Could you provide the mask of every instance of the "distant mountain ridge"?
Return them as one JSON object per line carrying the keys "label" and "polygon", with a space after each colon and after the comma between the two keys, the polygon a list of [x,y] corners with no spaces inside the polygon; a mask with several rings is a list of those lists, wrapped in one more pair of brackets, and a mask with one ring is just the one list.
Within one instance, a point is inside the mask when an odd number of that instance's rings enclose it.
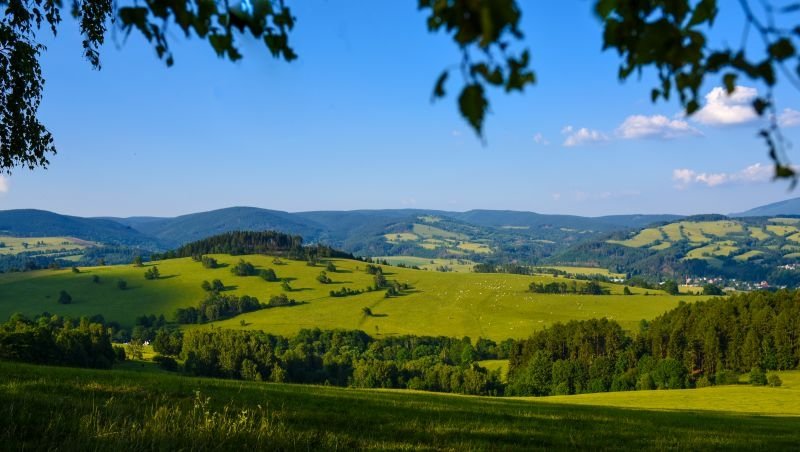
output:
{"label": "distant mountain ridge", "polygon": [[731,214],[730,216],[734,217],[783,216],[796,216],[800,215],[800,197],[790,199],[756,207],[743,212]]}
{"label": "distant mountain ridge", "polygon": [[[300,235],[309,243],[320,242],[342,247],[349,252],[361,252],[365,254],[404,251],[393,247],[387,247],[382,238],[387,233],[410,231],[419,218],[448,218],[447,225],[469,235],[493,236],[495,241],[508,239],[511,243],[520,237],[533,240],[572,243],[597,234],[637,229],[653,224],[672,222],[686,217],[678,215],[658,214],[613,215],[594,217],[552,214],[523,211],[478,209],[461,212],[430,209],[381,209],[371,210],[290,212],[253,207],[237,206],[173,217],[159,217],[143,216],[122,218],[112,217],[85,218],[32,209],[0,211],[0,233],[23,236],[67,235],[108,244],[142,246],[163,250],[217,234],[237,230],[271,230]],[[800,215],[800,197],[751,209],[734,216],[755,216]]]}
{"label": "distant mountain ridge", "polygon": [[0,210],[0,234],[24,237],[47,236],[65,236],[116,245],[155,247],[159,245],[157,240],[131,227],[110,219],[96,218],[86,218],[59,214],[47,211],[32,209]]}

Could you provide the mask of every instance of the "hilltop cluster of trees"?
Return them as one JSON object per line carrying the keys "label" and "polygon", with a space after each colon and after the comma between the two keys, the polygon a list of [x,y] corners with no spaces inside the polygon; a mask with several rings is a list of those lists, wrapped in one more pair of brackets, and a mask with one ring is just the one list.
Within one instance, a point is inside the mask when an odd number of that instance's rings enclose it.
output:
{"label": "hilltop cluster of trees", "polygon": [[575,280],[568,283],[564,281],[554,281],[547,283],[542,283],[532,282],[529,286],[529,291],[534,293],[551,294],[570,294],[593,295],[607,295],[610,293],[609,289],[603,286],[599,283],[595,281],[591,281],[579,285]]}
{"label": "hilltop cluster of trees", "polygon": [[85,318],[76,321],[65,319],[59,316],[42,316],[30,319],[18,314],[11,317],[10,320],[0,325],[0,359],[41,364],[97,368],[110,368],[115,361],[124,358],[124,354],[119,355],[112,346],[110,334],[102,323],[94,323]]}
{"label": "hilltop cluster of trees", "polygon": [[327,246],[319,244],[304,246],[302,237],[273,231],[233,231],[199,240],[185,245],[175,250],[160,254],[153,254],[152,259],[164,259],[199,256],[210,254],[228,254],[232,255],[261,254],[282,256],[293,259],[304,260],[334,257],[339,258],[354,258],[352,254],[342,252]]}
{"label": "hilltop cluster of trees", "polygon": [[638,335],[629,335],[616,322],[603,319],[557,324],[516,344],[510,358],[508,393],[519,395],[539,395],[647,389],[674,389],[730,383],[738,373],[751,372],[758,376],[765,370],[795,369],[800,361],[800,292],[781,291],[776,293],[756,292],[689,304],[683,303],[676,308],[650,322],[643,322]]}
{"label": "hilltop cluster of trees", "polygon": [[490,372],[475,365],[477,360],[501,357],[500,346],[491,341],[481,340],[473,345],[469,338],[422,337],[404,336],[377,340],[360,331],[340,331],[302,330],[293,338],[286,338],[253,331],[215,330],[195,330],[185,333],[181,355],[187,372],[196,375],[264,381],[325,384],[344,386],[380,388],[403,388],[472,394],[501,394],[503,388],[498,372]]}

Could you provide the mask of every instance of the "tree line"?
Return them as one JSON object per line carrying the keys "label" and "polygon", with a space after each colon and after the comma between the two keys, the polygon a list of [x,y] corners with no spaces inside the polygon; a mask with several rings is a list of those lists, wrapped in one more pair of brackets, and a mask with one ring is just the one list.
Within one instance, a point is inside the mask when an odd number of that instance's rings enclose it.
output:
{"label": "tree line", "polygon": [[[627,332],[614,320],[598,319],[558,323],[523,340],[509,339],[500,343],[485,339],[409,336],[374,338],[361,331],[307,329],[290,338],[257,331],[222,329],[193,329],[184,333],[160,316],[140,316],[130,335],[116,323],[104,323],[101,316],[72,320],[46,315],[30,320],[18,314],[0,327],[0,359],[88,367],[107,368],[125,356],[110,345],[112,340],[152,343],[162,367],[199,376],[281,382],[324,384],[359,387],[400,388],[487,395],[544,395],[637,390],[690,388],[737,383],[740,374],[750,372],[750,383],[780,385],[777,375],[767,375],[768,371],[794,369],[800,364],[800,291],[746,293],[694,303],[684,303],[651,321],[642,321],[637,332]],[[484,359],[509,359],[508,381],[504,385],[498,372],[490,372],[477,364]],[[231,296],[219,310],[236,310],[238,300]],[[278,296],[273,305],[292,303],[286,296]]]}
{"label": "tree line", "polygon": [[606,319],[569,322],[555,325],[515,344],[510,356],[510,366],[507,393],[517,395],[541,395],[649,389],[673,389],[698,387],[736,382],[740,373],[749,372],[760,382],[764,371],[794,369],[800,362],[800,291],[781,291],[776,293],[755,292],[714,299],[705,302],[685,303],[649,322],[642,321],[637,334],[627,333],[618,323]]}
{"label": "tree line", "polygon": [[304,246],[302,237],[274,231],[232,231],[203,239],[184,245],[175,250],[152,255],[153,260],[200,256],[208,254],[226,254],[235,255],[258,254],[275,255],[300,260],[304,260],[324,258],[355,258],[352,254],[339,251],[325,245],[319,244]]}
{"label": "tree line", "polygon": [[529,284],[529,291],[534,293],[549,294],[570,294],[593,295],[606,295],[610,294],[610,290],[599,283],[595,281],[590,281],[579,285],[575,280],[568,283],[563,281],[554,281],[547,283],[541,283],[533,282]]}
{"label": "tree line", "polygon": [[115,350],[112,345],[109,330],[101,323],[94,323],[85,318],[78,320],[65,319],[59,316],[44,315],[31,319],[16,313],[6,322],[0,325],[0,359],[50,365],[62,365],[106,369],[110,368],[115,361],[124,360],[124,352]]}

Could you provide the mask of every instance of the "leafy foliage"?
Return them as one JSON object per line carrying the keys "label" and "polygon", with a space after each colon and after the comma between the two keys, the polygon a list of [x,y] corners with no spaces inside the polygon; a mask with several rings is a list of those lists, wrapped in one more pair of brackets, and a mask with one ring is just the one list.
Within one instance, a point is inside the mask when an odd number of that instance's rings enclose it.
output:
{"label": "leafy foliage", "polygon": [[767,385],[764,369],[781,370],[796,368],[800,362],[800,299],[797,291],[783,291],[776,293],[757,292],[733,296],[729,299],[716,298],[706,302],[683,304],[650,322],[643,321],[638,336],[627,334],[616,322],[604,319],[558,324],[517,343],[511,353],[508,393],[520,395],[566,394],[643,389],[669,389],[693,387],[711,384],[729,384],[738,382],[737,373],[749,372],[752,384]]}
{"label": "leafy foliage", "polygon": [[20,315],[15,315],[7,322],[0,325],[0,359],[24,362],[98,368],[110,368],[117,356],[112,347],[109,333],[103,324],[91,322],[85,318],[78,320],[69,320],[56,316],[42,316],[32,320]]}
{"label": "leafy foliage", "polygon": [[[739,0],[748,30],[752,27],[764,41],[763,58],[746,53],[746,39],[738,49],[709,47],[707,35],[719,12],[717,0],[654,0],[648,1],[596,0],[594,10],[603,23],[604,49],[615,49],[622,59],[618,77],[623,80],[648,68],[654,68],[660,84],[651,90],[651,100],[668,99],[674,91],[688,115],[700,109],[699,90],[710,76],[719,74],[728,94],[734,91],[737,79],[745,77],[762,82],[769,91],[753,101],[752,107],[759,116],[768,115],[772,124],[759,131],[776,166],[775,177],[796,178],[785,156],[786,144],[779,130],[772,91],[780,71],[794,86],[800,86],[800,62],[797,52],[800,27],[777,27],[774,15],[791,13],[800,9],[796,2],[779,9],[766,0],[765,18],[754,13],[748,0]],[[136,31],[151,43],[158,57],[171,67],[175,60],[170,45],[169,25],[176,26],[187,37],[195,36],[208,42],[216,55],[234,62],[242,58],[239,40],[248,35],[262,42],[272,56],[290,62],[298,57],[288,41],[296,19],[282,0],[245,0],[233,4],[219,0],[192,0],[185,2],[156,0],[120,6],[108,0],[73,0],[69,13],[79,21],[85,57],[94,68],[100,68],[99,47],[104,43],[108,22],[114,18],[126,35]],[[458,97],[458,110],[478,136],[483,137],[485,117],[490,108],[485,89],[493,86],[509,93],[535,83],[528,50],[512,51],[512,45],[523,38],[520,22],[522,11],[515,0],[419,0],[418,8],[426,12],[428,31],[447,33],[463,54],[458,69],[444,69],[434,84],[432,99],[444,98],[451,72],[460,72],[464,83]],[[20,167],[46,167],[48,156],[56,152],[52,136],[37,117],[44,82],[39,61],[43,47],[36,34],[44,27],[55,33],[61,21],[62,0],[0,0],[0,6],[5,7],[5,18],[0,21],[0,171]]]}
{"label": "leafy foliage", "polygon": [[[757,17],[748,0],[738,1],[745,18],[745,37],[738,48],[712,48],[707,36],[719,12],[718,0],[702,0],[695,2],[687,0],[659,0],[636,2],[621,0],[597,0],[594,8],[604,25],[604,49],[615,49],[622,59],[619,69],[619,79],[624,80],[649,68],[654,69],[661,84],[651,90],[651,98],[654,102],[661,98],[668,101],[673,91],[689,116],[700,109],[700,88],[708,83],[708,78],[721,73],[722,84],[729,95],[734,92],[737,80],[745,77],[763,83],[768,93],[753,100],[752,108],[760,116],[768,116],[771,124],[758,133],[766,143],[770,158],[775,162],[775,177],[796,179],[795,172],[788,164],[784,154],[785,144],[777,123],[777,116],[772,91],[778,80],[776,73],[780,72],[797,87],[800,80],[800,60],[796,51],[800,34],[800,27],[778,27],[775,15],[795,12],[800,4],[794,3],[780,9],[768,1],[762,2],[766,17]],[[758,34],[763,44],[763,56],[748,53],[747,33],[751,28]],[[786,65],[794,63],[794,72]]]}

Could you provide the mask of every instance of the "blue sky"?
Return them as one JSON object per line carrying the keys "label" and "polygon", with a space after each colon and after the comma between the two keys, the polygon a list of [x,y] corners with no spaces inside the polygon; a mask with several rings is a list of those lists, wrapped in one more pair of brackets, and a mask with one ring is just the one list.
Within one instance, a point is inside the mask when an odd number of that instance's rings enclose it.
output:
{"label": "blue sky", "polygon": [[[730,98],[714,98],[698,118],[682,119],[676,102],[650,104],[651,76],[620,83],[616,78],[618,58],[613,52],[601,52],[601,29],[588,1],[522,2],[524,45],[530,48],[538,83],[521,96],[491,92],[492,112],[486,121],[486,144],[476,138],[457,113],[455,97],[460,79],[449,85],[450,97],[431,104],[432,85],[442,69],[460,60],[448,36],[429,34],[414,2],[328,1],[289,2],[299,20],[291,39],[300,59],[290,64],[273,60],[258,42],[243,41],[245,60],[234,64],[217,58],[207,43],[174,35],[175,66],[167,69],[141,37],[111,36],[102,53],[102,71],[93,71],[81,55],[80,39],[74,24],[66,21],[57,38],[48,38],[42,67],[47,81],[40,116],[55,136],[59,152],[47,170],[19,170],[0,181],[0,208],[38,208],[79,215],[175,215],[241,204],[290,211],[374,208],[507,209],[586,215],[633,213],[729,213],[796,196],[784,182],[769,182],[769,164],[763,144],[754,136],[758,126]],[[737,9],[728,6],[714,28],[715,41],[738,43],[742,32]],[[777,92],[780,110],[790,108],[786,123],[800,123],[800,94],[784,85]],[[743,80],[738,100],[745,102],[758,86]],[[800,127],[784,129],[789,140],[800,143]],[[798,151],[789,156],[800,163]]]}

